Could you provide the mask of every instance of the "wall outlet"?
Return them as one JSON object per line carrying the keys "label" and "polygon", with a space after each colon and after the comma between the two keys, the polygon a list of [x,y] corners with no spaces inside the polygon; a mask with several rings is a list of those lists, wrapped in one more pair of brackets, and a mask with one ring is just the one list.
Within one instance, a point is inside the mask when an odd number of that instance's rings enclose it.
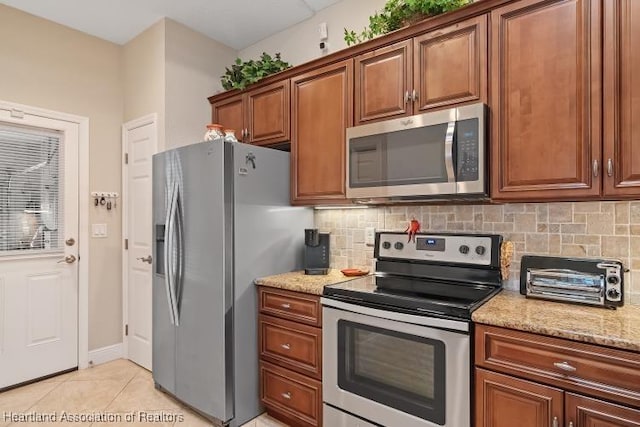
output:
{"label": "wall outlet", "polygon": [[92,237],[97,238],[105,238],[108,236],[107,229],[107,224],[92,224]]}
{"label": "wall outlet", "polygon": [[365,230],[365,244],[368,246],[374,246],[375,240],[375,228],[373,227],[366,227]]}

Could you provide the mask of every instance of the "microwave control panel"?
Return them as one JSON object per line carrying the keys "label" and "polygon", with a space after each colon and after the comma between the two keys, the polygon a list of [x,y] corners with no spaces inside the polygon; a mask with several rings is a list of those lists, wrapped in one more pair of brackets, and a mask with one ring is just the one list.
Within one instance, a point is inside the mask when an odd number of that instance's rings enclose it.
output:
{"label": "microwave control panel", "polygon": [[457,160],[457,170],[456,179],[458,182],[475,181],[479,180],[479,139],[478,135],[479,131],[478,119],[459,120],[456,124]]}

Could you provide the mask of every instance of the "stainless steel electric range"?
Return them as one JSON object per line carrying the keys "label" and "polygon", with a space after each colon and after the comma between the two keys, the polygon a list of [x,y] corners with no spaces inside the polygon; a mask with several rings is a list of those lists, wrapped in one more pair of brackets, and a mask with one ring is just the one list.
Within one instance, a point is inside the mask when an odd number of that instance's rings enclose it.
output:
{"label": "stainless steel electric range", "polygon": [[501,236],[484,234],[418,234],[411,240],[404,233],[378,232],[375,241],[376,273],[372,275],[325,287],[322,299],[323,311],[323,413],[325,426],[384,426],[423,427],[428,426],[469,427],[471,417],[471,312],[501,290],[500,258]]}

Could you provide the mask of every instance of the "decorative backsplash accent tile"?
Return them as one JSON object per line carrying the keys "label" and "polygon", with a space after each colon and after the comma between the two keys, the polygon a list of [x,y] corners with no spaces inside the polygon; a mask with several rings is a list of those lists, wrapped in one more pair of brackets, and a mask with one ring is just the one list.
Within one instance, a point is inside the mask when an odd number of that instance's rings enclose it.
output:
{"label": "decorative backsplash accent tile", "polygon": [[640,201],[623,201],[619,202],[599,202],[527,203],[496,205],[393,206],[364,209],[317,210],[315,214],[315,225],[322,231],[331,232],[331,267],[340,269],[350,267],[373,269],[373,248],[365,245],[365,227],[373,227],[377,230],[404,231],[412,218],[419,219],[423,232],[449,232],[456,231],[497,233],[514,242],[515,253],[510,272],[510,278],[505,286],[514,289],[519,287],[520,258],[524,254],[587,257],[608,257],[620,259],[630,271],[625,276],[626,302],[640,303]]}

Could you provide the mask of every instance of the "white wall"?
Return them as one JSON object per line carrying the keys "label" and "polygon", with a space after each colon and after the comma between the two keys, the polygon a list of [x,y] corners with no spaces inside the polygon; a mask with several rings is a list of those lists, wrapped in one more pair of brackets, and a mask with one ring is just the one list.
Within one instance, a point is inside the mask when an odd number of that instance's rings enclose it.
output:
{"label": "white wall", "polygon": [[165,146],[165,19],[159,21],[137,36],[122,47],[123,58],[124,110],[124,122],[130,121],[152,113],[157,113],[158,147],[161,152]]}
{"label": "white wall", "polygon": [[[120,192],[121,170],[120,127],[123,115],[123,97],[121,67],[121,48],[117,45],[0,4],[0,99],[7,101],[88,117],[90,122],[89,136],[90,140],[90,190]],[[89,348],[94,349],[121,342],[121,215],[118,209],[108,211],[90,206],[80,206],[80,209],[89,209],[90,223],[107,223],[109,237],[89,240],[90,265],[89,270]]]}
{"label": "white wall", "polygon": [[258,58],[262,52],[273,53],[280,52],[284,60],[295,66],[322,56],[322,52],[319,48],[319,40],[318,25],[325,21],[328,26],[328,53],[332,53],[347,47],[343,37],[344,28],[352,29],[359,33],[369,22],[369,17],[377,10],[381,10],[387,0],[343,0],[318,12],[311,18],[259,42],[240,51],[239,56],[245,60]]}
{"label": "white wall", "polygon": [[173,148],[201,141],[206,130],[205,126],[211,122],[211,106],[208,101],[208,97],[222,90],[220,79],[226,67],[234,62],[239,52],[233,49],[170,19],[165,19],[165,107],[166,115],[165,132],[166,148]]}

